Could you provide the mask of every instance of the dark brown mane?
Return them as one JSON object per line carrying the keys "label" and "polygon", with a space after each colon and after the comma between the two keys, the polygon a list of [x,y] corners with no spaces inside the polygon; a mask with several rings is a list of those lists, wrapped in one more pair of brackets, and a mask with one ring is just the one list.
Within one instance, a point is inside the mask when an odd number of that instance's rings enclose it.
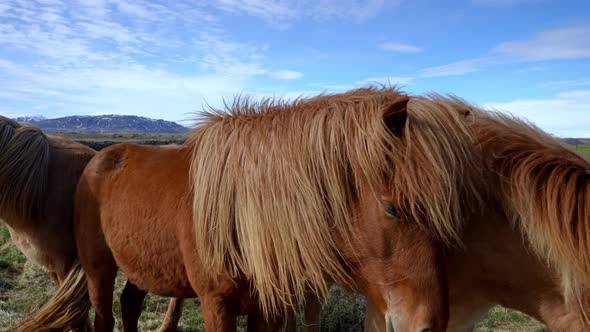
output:
{"label": "dark brown mane", "polygon": [[43,207],[47,184],[49,159],[49,144],[47,138],[40,129],[27,125],[23,126],[12,120],[0,116],[0,216],[7,218],[16,218],[28,222],[41,216]]}

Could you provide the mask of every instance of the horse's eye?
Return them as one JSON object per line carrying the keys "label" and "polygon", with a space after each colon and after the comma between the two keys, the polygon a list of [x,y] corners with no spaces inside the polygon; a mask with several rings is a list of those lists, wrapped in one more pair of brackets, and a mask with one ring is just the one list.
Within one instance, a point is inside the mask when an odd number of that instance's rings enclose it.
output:
{"label": "horse's eye", "polygon": [[383,202],[384,209],[386,214],[391,217],[398,219],[401,219],[401,217],[398,211],[394,205],[388,202]]}

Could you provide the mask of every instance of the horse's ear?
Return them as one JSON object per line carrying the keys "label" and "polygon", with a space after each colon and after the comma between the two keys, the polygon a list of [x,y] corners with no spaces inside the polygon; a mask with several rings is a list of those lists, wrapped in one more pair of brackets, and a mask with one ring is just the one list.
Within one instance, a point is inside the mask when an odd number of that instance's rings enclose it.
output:
{"label": "horse's ear", "polygon": [[383,119],[386,125],[392,133],[396,135],[400,135],[401,131],[405,126],[407,119],[407,105],[410,99],[408,96],[399,96],[389,104],[385,108],[383,114]]}

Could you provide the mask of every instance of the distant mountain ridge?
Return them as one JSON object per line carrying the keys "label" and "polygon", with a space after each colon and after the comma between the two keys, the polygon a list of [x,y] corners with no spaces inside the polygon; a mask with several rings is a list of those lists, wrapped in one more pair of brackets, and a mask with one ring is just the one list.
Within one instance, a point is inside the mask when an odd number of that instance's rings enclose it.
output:
{"label": "distant mountain ridge", "polygon": [[567,143],[567,144],[574,145],[579,145],[590,144],[590,138],[564,138],[561,140]]}
{"label": "distant mountain ridge", "polygon": [[19,122],[34,123],[43,120],[47,119],[46,117],[39,115],[31,115],[33,116],[29,116],[19,117],[14,120],[17,120]]}
{"label": "distant mountain ridge", "polygon": [[158,119],[128,115],[99,115],[97,116],[70,116],[52,119],[48,119],[41,117],[24,117],[16,118],[17,121],[30,123],[40,128],[49,133],[65,132],[88,133],[163,133],[170,134],[185,133],[191,130],[174,122]]}

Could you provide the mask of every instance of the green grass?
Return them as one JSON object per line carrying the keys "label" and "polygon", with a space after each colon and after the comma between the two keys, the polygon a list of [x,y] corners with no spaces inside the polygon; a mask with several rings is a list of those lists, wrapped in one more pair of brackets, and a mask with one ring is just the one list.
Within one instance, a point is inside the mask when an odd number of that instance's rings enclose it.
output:
{"label": "green grass", "polygon": [[96,150],[100,150],[112,144],[125,143],[145,144],[150,145],[181,144],[185,142],[187,135],[185,134],[163,134],[141,133],[128,133],[106,134],[91,134],[69,133],[59,133],[58,135],[71,139],[86,145]]}
{"label": "green grass", "polygon": [[32,266],[21,253],[10,241],[8,230],[4,225],[0,225],[0,328],[16,324],[21,316],[31,310],[37,305],[47,301],[49,294],[55,290],[53,283],[45,273]]}
{"label": "green grass", "polygon": [[587,157],[588,158],[590,158],[590,144],[585,144],[587,145],[577,145],[575,146],[575,150],[579,153]]}
{"label": "green grass", "polygon": [[542,332],[549,331],[549,329],[539,322],[522,313],[504,308],[500,307],[494,307],[482,321],[478,323],[475,330],[476,332],[509,331],[536,332]]}

